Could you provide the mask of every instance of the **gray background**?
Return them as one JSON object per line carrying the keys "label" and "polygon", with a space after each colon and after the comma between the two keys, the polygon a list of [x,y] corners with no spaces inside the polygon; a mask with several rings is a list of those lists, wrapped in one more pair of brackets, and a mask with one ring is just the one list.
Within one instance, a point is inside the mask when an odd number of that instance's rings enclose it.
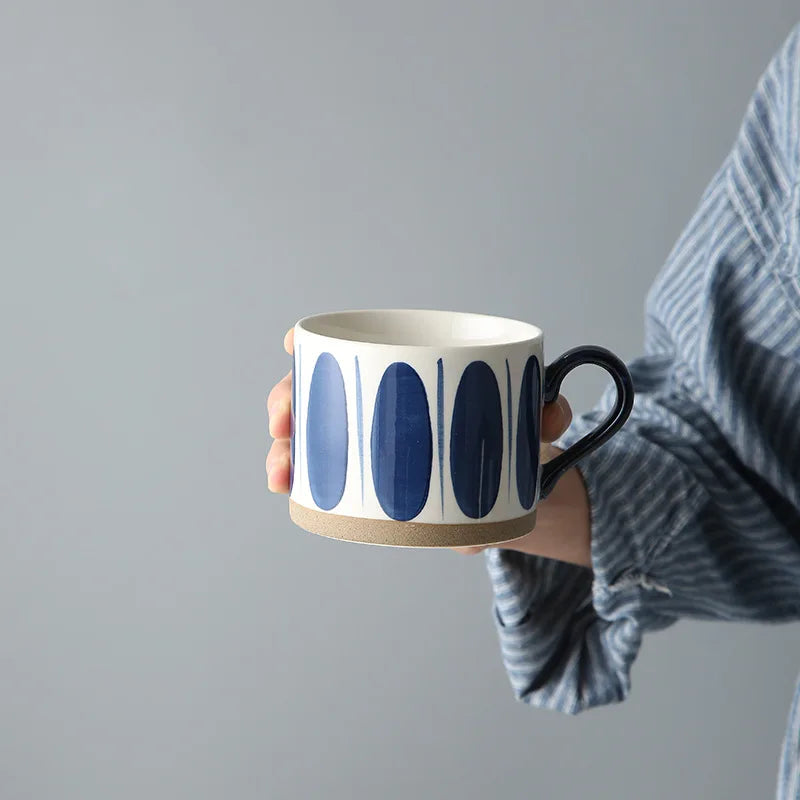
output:
{"label": "gray background", "polygon": [[[582,341],[602,342],[627,358],[640,352],[644,293],[729,146],[757,77],[796,19],[793,2],[445,2],[361,3],[6,2],[0,14],[0,793],[3,800],[58,798],[636,798],[763,798],[770,795],[800,648],[796,629],[686,623],[646,640],[628,703],[570,718],[514,704],[499,658],[482,558],[351,546],[306,534],[290,525],[285,499],[265,491],[266,392],[289,367],[280,337],[300,315],[333,308],[381,305],[437,306],[500,313],[535,321],[546,329],[550,356]],[[605,383],[601,375],[585,369],[566,386],[576,408],[587,408]]]}

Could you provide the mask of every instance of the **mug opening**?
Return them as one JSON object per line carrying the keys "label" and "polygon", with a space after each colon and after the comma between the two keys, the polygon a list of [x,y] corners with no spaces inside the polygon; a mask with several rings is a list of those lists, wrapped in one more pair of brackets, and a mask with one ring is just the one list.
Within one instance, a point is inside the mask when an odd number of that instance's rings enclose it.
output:
{"label": "mug opening", "polygon": [[301,319],[296,326],[310,333],[339,340],[397,346],[442,348],[508,345],[540,338],[543,331],[534,325],[517,320],[476,313],[419,309],[365,309],[317,314]]}

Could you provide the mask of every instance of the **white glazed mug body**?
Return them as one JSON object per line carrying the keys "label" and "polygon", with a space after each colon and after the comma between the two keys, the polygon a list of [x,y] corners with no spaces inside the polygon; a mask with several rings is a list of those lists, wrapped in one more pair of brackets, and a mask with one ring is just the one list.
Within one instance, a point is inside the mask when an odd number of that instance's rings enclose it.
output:
{"label": "white glazed mug body", "polygon": [[[552,364],[549,388],[544,364],[542,330],[528,323],[486,315],[444,311],[390,309],[350,311],[305,317],[295,325],[292,400],[292,463],[290,497],[293,518],[304,528],[340,538],[377,543],[419,546],[449,546],[504,541],[524,534],[532,527],[536,502],[562,471],[620,427],[633,402],[626,368],[603,348],[577,348]],[[586,361],[602,365],[616,378],[618,390],[618,412],[547,468],[551,473],[543,477],[539,461],[541,416],[544,400],[554,400],[565,373]]]}

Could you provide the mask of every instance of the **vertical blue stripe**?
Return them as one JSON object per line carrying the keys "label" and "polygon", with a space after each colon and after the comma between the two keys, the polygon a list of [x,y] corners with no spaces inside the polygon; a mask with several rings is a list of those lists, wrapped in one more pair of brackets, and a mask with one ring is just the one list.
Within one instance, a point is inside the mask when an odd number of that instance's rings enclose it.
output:
{"label": "vertical blue stripe", "polygon": [[297,395],[296,428],[295,435],[296,462],[293,469],[297,471],[300,460],[302,451],[301,442],[301,432],[303,419],[301,391],[301,349],[299,343],[294,347],[296,355],[297,385],[296,391]]}
{"label": "vertical blue stripe", "polygon": [[508,443],[508,499],[510,502],[511,492],[512,453],[512,391],[510,369],[508,359],[506,359],[507,391],[508,431],[507,435]]}
{"label": "vertical blue stripe", "polygon": [[526,509],[532,508],[535,498],[539,469],[541,398],[541,373],[537,357],[531,354],[524,368],[519,398],[516,445],[516,465],[517,487],[520,504]]}
{"label": "vertical blue stripe", "polygon": [[444,518],[444,490],[443,469],[444,447],[444,426],[443,373],[443,361],[440,357],[437,362],[437,433],[438,443],[439,473],[440,491],[442,518]]}
{"label": "vertical blue stripe", "polygon": [[361,487],[361,496],[362,508],[364,503],[364,459],[363,436],[363,410],[361,380],[358,357],[355,355],[356,387],[357,430],[358,438],[358,445]]}
{"label": "vertical blue stripe", "polygon": [[290,456],[290,464],[289,487],[290,495],[293,488],[294,480],[296,451],[296,438],[295,433],[297,413],[297,396],[296,389],[297,385],[296,374],[296,355],[293,350],[292,359],[292,383],[291,406]]}

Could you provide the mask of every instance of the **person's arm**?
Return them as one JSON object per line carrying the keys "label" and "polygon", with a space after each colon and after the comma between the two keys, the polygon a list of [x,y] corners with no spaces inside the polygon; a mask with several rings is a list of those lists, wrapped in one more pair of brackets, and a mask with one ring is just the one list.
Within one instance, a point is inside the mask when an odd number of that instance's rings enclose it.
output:
{"label": "person's arm", "polygon": [[[546,500],[539,509],[543,547],[536,551],[536,531],[529,537],[533,555],[501,549],[486,550],[495,597],[494,609],[504,662],[516,695],[525,702],[570,712],[623,699],[630,689],[630,669],[646,631],[664,628],[681,617],[780,621],[800,619],[800,463],[797,438],[800,389],[800,314],[787,298],[778,279],[786,268],[787,241],[797,243],[800,220],[791,211],[797,190],[800,117],[797,28],[758,85],[733,151],[707,189],[693,219],[671,253],[647,300],[646,356],[630,364],[637,395],[633,414],[623,430],[579,465],[590,506],[591,570],[543,557],[554,551],[545,544],[561,534],[578,541],[564,510]],[[608,395],[597,410],[579,419],[557,444],[566,447],[597,424],[611,399]],[[579,496],[581,483],[570,484]]]}

